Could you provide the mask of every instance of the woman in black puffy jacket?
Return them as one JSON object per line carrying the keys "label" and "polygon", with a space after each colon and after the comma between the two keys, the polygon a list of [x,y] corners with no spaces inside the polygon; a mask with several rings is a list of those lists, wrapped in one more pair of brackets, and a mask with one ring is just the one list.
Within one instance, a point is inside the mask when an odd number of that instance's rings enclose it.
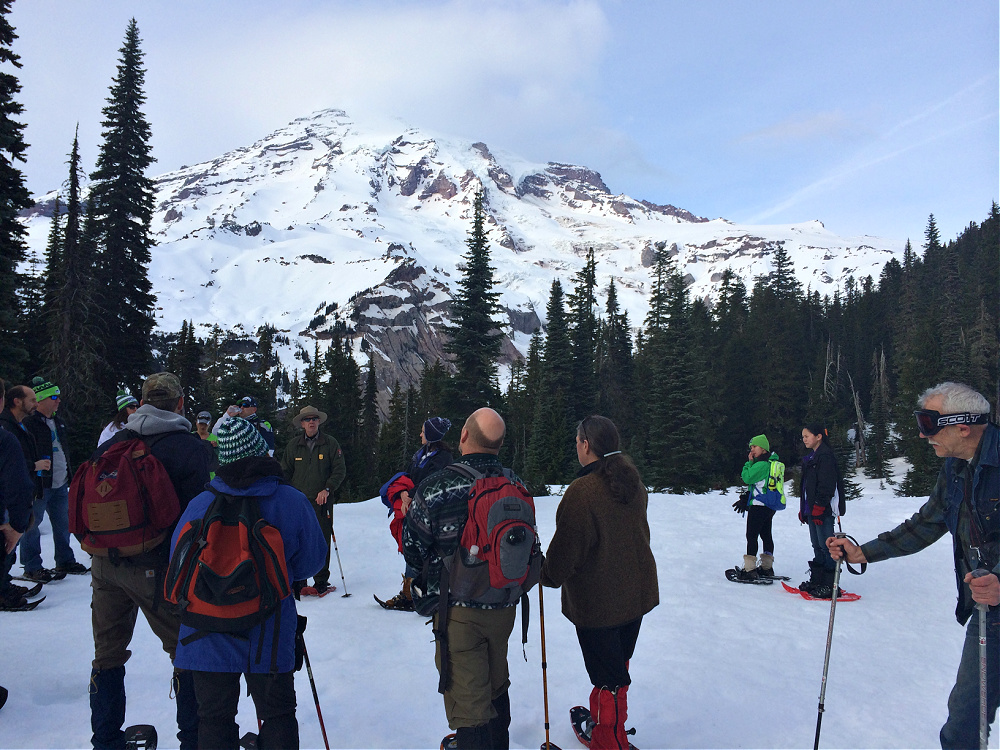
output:
{"label": "woman in black puffy jacket", "polygon": [[799,519],[801,523],[808,525],[815,558],[809,562],[810,579],[800,584],[800,589],[818,598],[828,598],[832,596],[833,577],[836,566],[826,546],[826,539],[834,535],[834,522],[833,498],[837,491],[838,473],[835,455],[828,443],[827,430],[818,424],[808,424],[802,430],[802,440],[808,452],[802,460],[801,497]]}

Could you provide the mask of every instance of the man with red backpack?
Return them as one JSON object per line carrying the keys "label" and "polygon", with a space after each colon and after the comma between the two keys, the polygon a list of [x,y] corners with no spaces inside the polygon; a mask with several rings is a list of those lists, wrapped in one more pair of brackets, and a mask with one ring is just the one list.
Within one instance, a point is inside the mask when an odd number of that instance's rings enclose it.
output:
{"label": "man with red backpack", "polygon": [[[403,555],[408,566],[420,572],[411,586],[414,607],[419,614],[434,614],[436,661],[441,677],[439,691],[443,693],[446,716],[455,734],[445,739],[445,745],[462,749],[485,748],[505,749],[509,746],[510,704],[508,692],[510,684],[507,657],[508,641],[514,625],[516,604],[521,593],[532,585],[531,572],[537,577],[540,566],[531,500],[518,479],[502,467],[497,457],[505,435],[505,423],[496,411],[483,407],[469,417],[460,433],[460,461],[427,477],[418,487],[403,524]],[[504,486],[512,505],[531,505],[528,522],[516,520],[526,551],[531,550],[534,569],[506,591],[496,588],[492,564],[480,563],[484,575],[488,566],[491,575],[480,592],[474,593],[459,580],[465,566],[457,558],[465,552],[485,553],[480,543],[465,551],[467,527],[471,527],[469,492],[484,482]]]}
{"label": "man with red backpack", "polygon": [[[162,599],[162,583],[168,559],[170,534],[179,514],[209,480],[210,451],[191,430],[190,422],[182,416],[185,402],[178,377],[170,372],[152,374],[143,384],[141,405],[127,420],[125,428],[99,447],[93,457],[76,470],[70,492],[70,529],[92,555],[92,618],[95,652],[89,689],[94,750],[124,750],[126,738],[122,729],[126,716],[125,668],[137,615],[140,610],[173,662],[177,647],[180,619]],[[192,673],[175,669],[172,686],[177,700],[178,739],[182,750],[198,747],[198,720]],[[112,504],[130,520],[124,528],[112,529],[109,510],[97,498],[113,498],[126,475],[137,478],[129,493],[143,497],[118,497]],[[124,450],[121,461],[111,468],[100,459],[113,450],[116,455]],[[144,483],[146,474],[161,476],[164,470],[170,482]],[[146,460],[133,476],[126,460]],[[145,517],[136,513],[135,508],[154,504]],[[172,506],[165,515],[155,513],[167,504]]]}

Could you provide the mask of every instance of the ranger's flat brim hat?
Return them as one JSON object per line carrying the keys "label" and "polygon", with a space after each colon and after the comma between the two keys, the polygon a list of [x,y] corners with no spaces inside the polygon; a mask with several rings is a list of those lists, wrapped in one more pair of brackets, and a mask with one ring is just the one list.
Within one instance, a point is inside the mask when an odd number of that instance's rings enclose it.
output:
{"label": "ranger's flat brim hat", "polygon": [[300,411],[292,420],[293,427],[301,428],[302,419],[306,417],[318,417],[321,425],[327,421],[328,415],[312,406],[305,406]]}

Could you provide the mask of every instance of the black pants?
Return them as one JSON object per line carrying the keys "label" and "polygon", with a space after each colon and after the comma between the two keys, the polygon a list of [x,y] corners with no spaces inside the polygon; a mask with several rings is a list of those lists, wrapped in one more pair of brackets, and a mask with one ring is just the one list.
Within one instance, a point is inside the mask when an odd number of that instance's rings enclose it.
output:
{"label": "black pants", "polygon": [[[195,691],[198,701],[199,726],[198,745],[201,750],[237,750],[239,746],[239,728],[235,721],[240,695],[240,674],[197,671],[193,671]],[[275,675],[261,674],[243,674],[256,709],[257,718],[262,722],[256,746],[262,750],[273,748],[299,748],[298,726],[295,714],[296,704],[293,680],[294,672]]]}
{"label": "black pants", "polygon": [[594,629],[577,627],[577,633],[589,677],[594,686],[608,688],[613,690],[631,684],[627,663],[633,655],[642,620],[642,617],[620,626]]}
{"label": "black pants", "polygon": [[758,536],[762,543],[764,554],[768,554],[773,556],[774,546],[772,535],[772,520],[776,511],[763,505],[754,505],[748,507],[746,536],[747,542],[747,555],[756,555],[758,551]]}

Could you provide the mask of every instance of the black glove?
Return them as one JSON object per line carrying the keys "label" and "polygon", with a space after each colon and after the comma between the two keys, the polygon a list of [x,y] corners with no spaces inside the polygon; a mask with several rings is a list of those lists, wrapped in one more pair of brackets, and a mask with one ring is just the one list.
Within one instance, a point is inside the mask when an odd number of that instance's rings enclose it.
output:
{"label": "black glove", "polygon": [[749,493],[745,491],[740,494],[739,498],[732,506],[734,511],[743,515],[748,511]]}

